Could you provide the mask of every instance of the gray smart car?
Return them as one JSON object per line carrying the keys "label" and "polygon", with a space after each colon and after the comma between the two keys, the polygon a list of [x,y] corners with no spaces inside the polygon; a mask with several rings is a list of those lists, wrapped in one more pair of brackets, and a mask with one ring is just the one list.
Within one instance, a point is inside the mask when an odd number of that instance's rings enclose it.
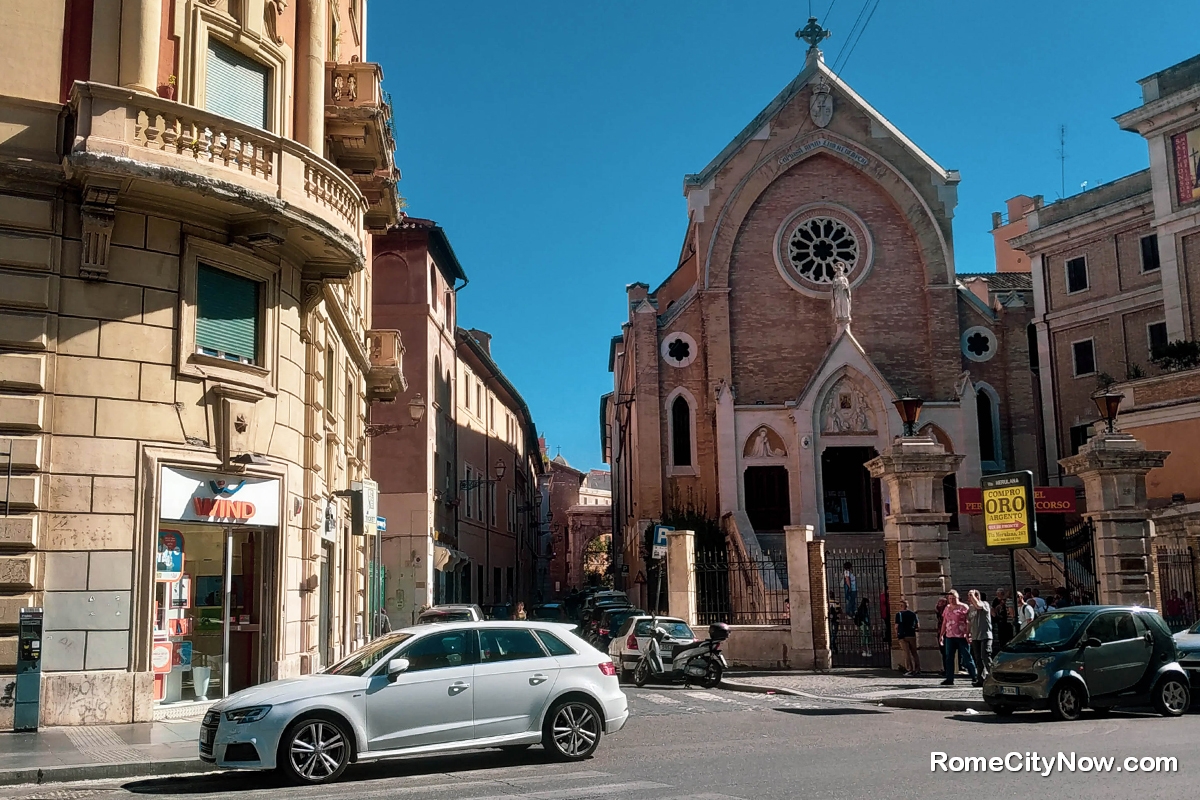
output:
{"label": "gray smart car", "polygon": [[1049,709],[1058,720],[1076,720],[1085,706],[1103,714],[1114,707],[1152,706],[1165,716],[1181,716],[1190,706],[1189,677],[1177,661],[1176,645],[1164,620],[1151,608],[1113,606],[1078,606],[1043,613],[1016,635],[997,656],[983,689],[985,703],[1000,716],[1027,709]]}

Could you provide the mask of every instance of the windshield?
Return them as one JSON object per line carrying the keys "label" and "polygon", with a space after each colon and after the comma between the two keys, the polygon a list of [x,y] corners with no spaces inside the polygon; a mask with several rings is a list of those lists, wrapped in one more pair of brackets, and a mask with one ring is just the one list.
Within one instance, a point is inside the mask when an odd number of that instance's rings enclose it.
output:
{"label": "windshield", "polygon": [[657,620],[657,625],[650,619],[638,621],[635,631],[636,636],[649,636],[653,627],[657,627],[666,631],[669,637],[676,639],[694,640],[695,636],[689,626],[681,621],[665,620]]}
{"label": "windshield", "polygon": [[342,661],[335,664],[325,670],[325,674],[353,676],[363,676],[376,664],[399,645],[411,638],[412,634],[406,633],[394,633],[377,638]]}
{"label": "windshield", "polygon": [[434,610],[423,613],[418,620],[418,624],[425,624],[441,622],[473,621],[473,616],[469,610]]}
{"label": "windshield", "polygon": [[1187,629],[1187,633],[1192,634],[1200,634],[1200,621],[1199,621]]}
{"label": "windshield", "polygon": [[1088,614],[1064,612],[1048,612],[1035,618],[1032,623],[1019,631],[1004,649],[1014,651],[1052,649],[1062,647],[1072,638],[1088,618]]}

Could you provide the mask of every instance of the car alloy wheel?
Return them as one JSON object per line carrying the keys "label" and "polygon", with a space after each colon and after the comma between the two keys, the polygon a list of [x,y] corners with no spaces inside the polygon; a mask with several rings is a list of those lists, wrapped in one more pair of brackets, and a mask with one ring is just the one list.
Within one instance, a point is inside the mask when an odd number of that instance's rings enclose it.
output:
{"label": "car alloy wheel", "polygon": [[591,755],[598,745],[602,731],[602,724],[599,716],[591,706],[581,701],[568,701],[555,707],[548,717],[549,723],[545,732],[544,746],[558,757],[567,760],[581,760]]}
{"label": "car alloy wheel", "polygon": [[302,782],[316,784],[334,780],[344,771],[349,761],[349,749],[346,735],[337,724],[323,719],[305,719],[294,725],[285,739],[287,751],[286,763],[291,776]]}
{"label": "car alloy wheel", "polygon": [[1190,704],[1190,692],[1181,679],[1170,677],[1160,682],[1155,699],[1155,705],[1160,714],[1167,716],[1179,716],[1186,712]]}
{"label": "car alloy wheel", "polygon": [[1065,721],[1076,721],[1080,716],[1083,703],[1079,688],[1071,684],[1066,684],[1058,686],[1053,693],[1051,703],[1051,711],[1057,719]]}

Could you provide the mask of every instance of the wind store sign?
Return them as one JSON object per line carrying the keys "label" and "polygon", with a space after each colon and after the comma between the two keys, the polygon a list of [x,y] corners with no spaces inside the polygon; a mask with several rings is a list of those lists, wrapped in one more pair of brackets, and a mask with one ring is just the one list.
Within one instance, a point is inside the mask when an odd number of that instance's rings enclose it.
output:
{"label": "wind store sign", "polygon": [[160,519],[171,520],[245,525],[274,526],[279,525],[279,480],[212,473],[196,472],[163,467],[161,475]]}

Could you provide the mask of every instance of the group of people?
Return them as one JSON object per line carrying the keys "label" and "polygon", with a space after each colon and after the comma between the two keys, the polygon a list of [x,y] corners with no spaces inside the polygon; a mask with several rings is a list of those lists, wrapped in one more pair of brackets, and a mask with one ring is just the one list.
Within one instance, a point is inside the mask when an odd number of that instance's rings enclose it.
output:
{"label": "group of people", "polygon": [[[1000,587],[990,601],[980,590],[970,589],[964,602],[957,590],[951,589],[938,601],[936,609],[938,640],[942,653],[944,678],[942,685],[953,685],[958,669],[966,670],[974,686],[981,686],[991,670],[992,657],[1020,630],[1033,622],[1039,614],[1074,604],[1070,593],[1064,586],[1057,589],[1049,601],[1041,597],[1040,589],[1035,587],[1016,592],[1016,604],[1010,604],[1008,590]],[[894,619],[897,639],[905,656],[906,677],[915,677],[921,674],[916,642],[919,619],[906,600],[900,599],[900,609]]]}

